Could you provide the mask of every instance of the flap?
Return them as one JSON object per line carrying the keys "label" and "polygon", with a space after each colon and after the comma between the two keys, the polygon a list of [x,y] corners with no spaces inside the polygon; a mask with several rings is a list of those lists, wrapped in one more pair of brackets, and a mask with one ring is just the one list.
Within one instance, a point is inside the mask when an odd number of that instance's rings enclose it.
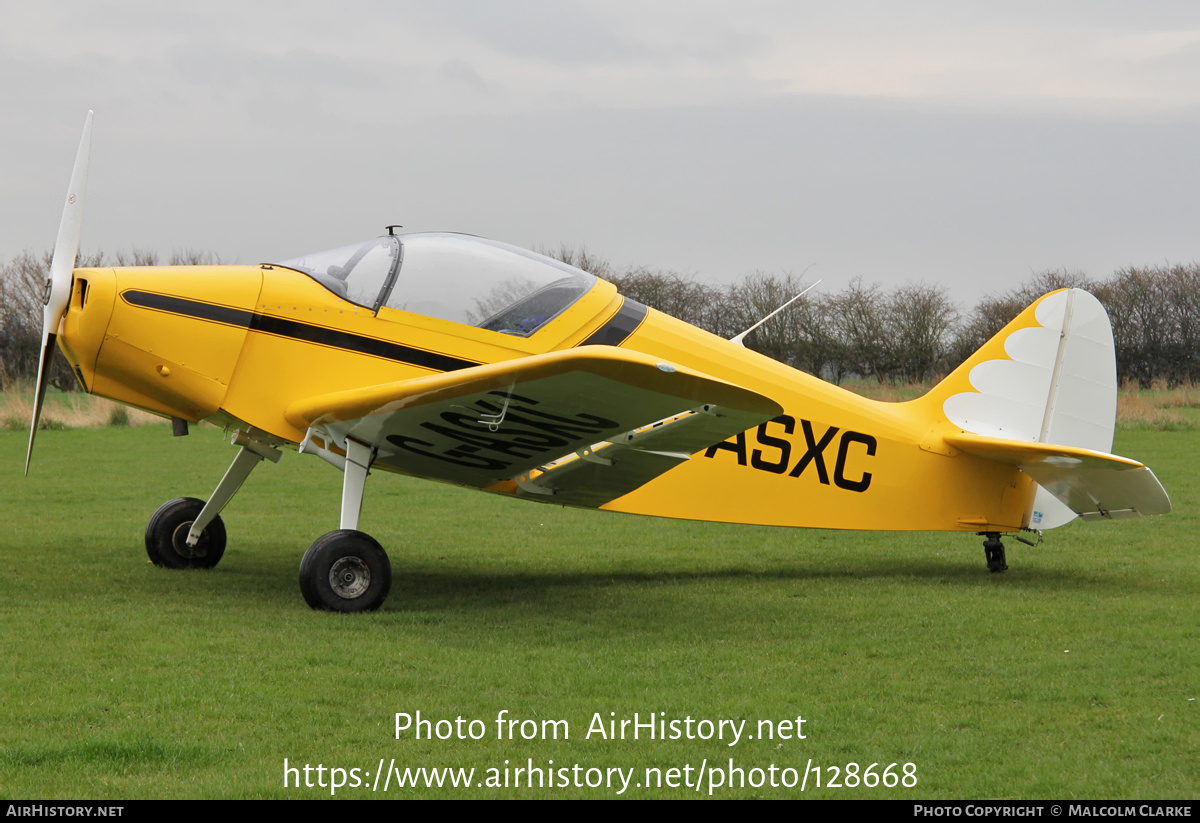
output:
{"label": "flap", "polygon": [[760,414],[727,407],[705,405],[687,413],[623,434],[593,449],[567,456],[529,477],[520,478],[518,495],[525,496],[538,494],[552,495],[550,502],[589,507],[598,507],[634,490],[683,462],[689,460],[691,455],[761,423],[764,419]]}

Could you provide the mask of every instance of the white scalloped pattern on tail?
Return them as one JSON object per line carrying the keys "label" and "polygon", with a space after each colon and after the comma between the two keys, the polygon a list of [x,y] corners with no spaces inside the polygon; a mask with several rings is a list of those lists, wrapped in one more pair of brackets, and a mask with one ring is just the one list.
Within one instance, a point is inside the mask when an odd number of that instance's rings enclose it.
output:
{"label": "white scalloped pattern on tail", "polygon": [[[968,375],[974,391],[957,393],[947,398],[942,408],[949,420],[966,431],[982,435],[1084,448],[1103,453],[1111,453],[1115,420],[1117,388],[1113,336],[1106,311],[1094,296],[1076,288],[1048,294],[1037,303],[1034,316],[1039,325],[1014,331],[1004,340],[1004,350],[1010,359],[994,359],[977,364]],[[1077,515],[1039,485],[1027,509],[1027,522],[1031,528],[1050,529],[1067,523]]]}

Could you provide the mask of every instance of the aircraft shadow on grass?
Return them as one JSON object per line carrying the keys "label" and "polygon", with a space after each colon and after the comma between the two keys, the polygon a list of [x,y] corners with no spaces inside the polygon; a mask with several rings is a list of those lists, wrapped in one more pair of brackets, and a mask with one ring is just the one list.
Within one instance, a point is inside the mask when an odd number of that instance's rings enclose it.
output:
{"label": "aircraft shadow on grass", "polygon": [[[946,561],[891,559],[864,561],[859,568],[805,568],[798,564],[766,569],[733,568],[705,570],[642,571],[512,572],[438,571],[425,562],[422,568],[405,571],[396,588],[404,598],[393,610],[400,612],[491,610],[540,602],[548,612],[583,614],[595,610],[598,596],[610,594],[615,589],[627,589],[623,597],[635,601],[643,589],[664,588],[683,590],[724,582],[797,583],[794,589],[775,591],[777,598],[807,598],[816,596],[810,586],[824,587],[834,582],[868,590],[881,582],[911,580],[915,590],[928,593],[932,584],[960,594],[978,590],[1092,592],[1098,597],[1125,597],[1142,590],[1149,594],[1170,596],[1174,587],[1160,581],[1132,582],[1127,578],[1073,569],[1024,567],[1017,573],[1000,577],[981,573],[978,568]],[[283,596],[280,564],[259,556],[219,575],[220,584],[212,587],[210,593],[237,601],[249,595]]]}

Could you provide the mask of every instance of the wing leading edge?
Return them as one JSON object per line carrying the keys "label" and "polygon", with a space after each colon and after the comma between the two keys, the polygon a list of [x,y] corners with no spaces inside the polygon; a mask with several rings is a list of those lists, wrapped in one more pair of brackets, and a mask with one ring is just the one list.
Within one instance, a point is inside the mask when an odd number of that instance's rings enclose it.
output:
{"label": "wing leading edge", "polygon": [[465,369],[450,373],[324,395],[293,403],[286,412],[289,422],[309,432],[301,449],[344,451],[346,438],[373,447],[376,467],[570,505],[599,506],[642,485],[705,448],[782,413],[777,402],[740,386],[636,352],[601,346],[588,346]]}

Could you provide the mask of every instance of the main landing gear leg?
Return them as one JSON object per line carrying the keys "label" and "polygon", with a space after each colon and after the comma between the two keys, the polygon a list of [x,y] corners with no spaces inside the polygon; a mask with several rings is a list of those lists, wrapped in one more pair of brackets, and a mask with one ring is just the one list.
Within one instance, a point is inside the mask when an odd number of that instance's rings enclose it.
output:
{"label": "main landing gear leg", "polygon": [[983,543],[988,571],[995,573],[1006,571],[1008,567],[1006,563],[1005,548],[1000,539],[1000,534],[996,532],[980,533],[987,538]]}
{"label": "main landing gear leg", "polygon": [[357,530],[369,466],[373,458],[371,447],[347,437],[340,524],[342,530]]}
{"label": "main landing gear leg", "polygon": [[282,453],[238,431],[232,442],[242,447],[207,503],[195,498],[178,498],[163,505],[152,517],[147,527],[146,548],[151,561],[157,565],[172,568],[212,568],[220,561],[226,544],[226,532],[219,513],[238,490],[254,467],[265,458],[278,462]]}
{"label": "main landing gear leg", "polygon": [[305,553],[300,566],[299,581],[302,594],[311,608],[347,613],[375,610],[382,604],[390,589],[391,581],[390,563],[384,550],[373,538],[357,529],[367,474],[374,455],[371,447],[347,437],[345,443],[344,477],[340,529],[318,538]]}

